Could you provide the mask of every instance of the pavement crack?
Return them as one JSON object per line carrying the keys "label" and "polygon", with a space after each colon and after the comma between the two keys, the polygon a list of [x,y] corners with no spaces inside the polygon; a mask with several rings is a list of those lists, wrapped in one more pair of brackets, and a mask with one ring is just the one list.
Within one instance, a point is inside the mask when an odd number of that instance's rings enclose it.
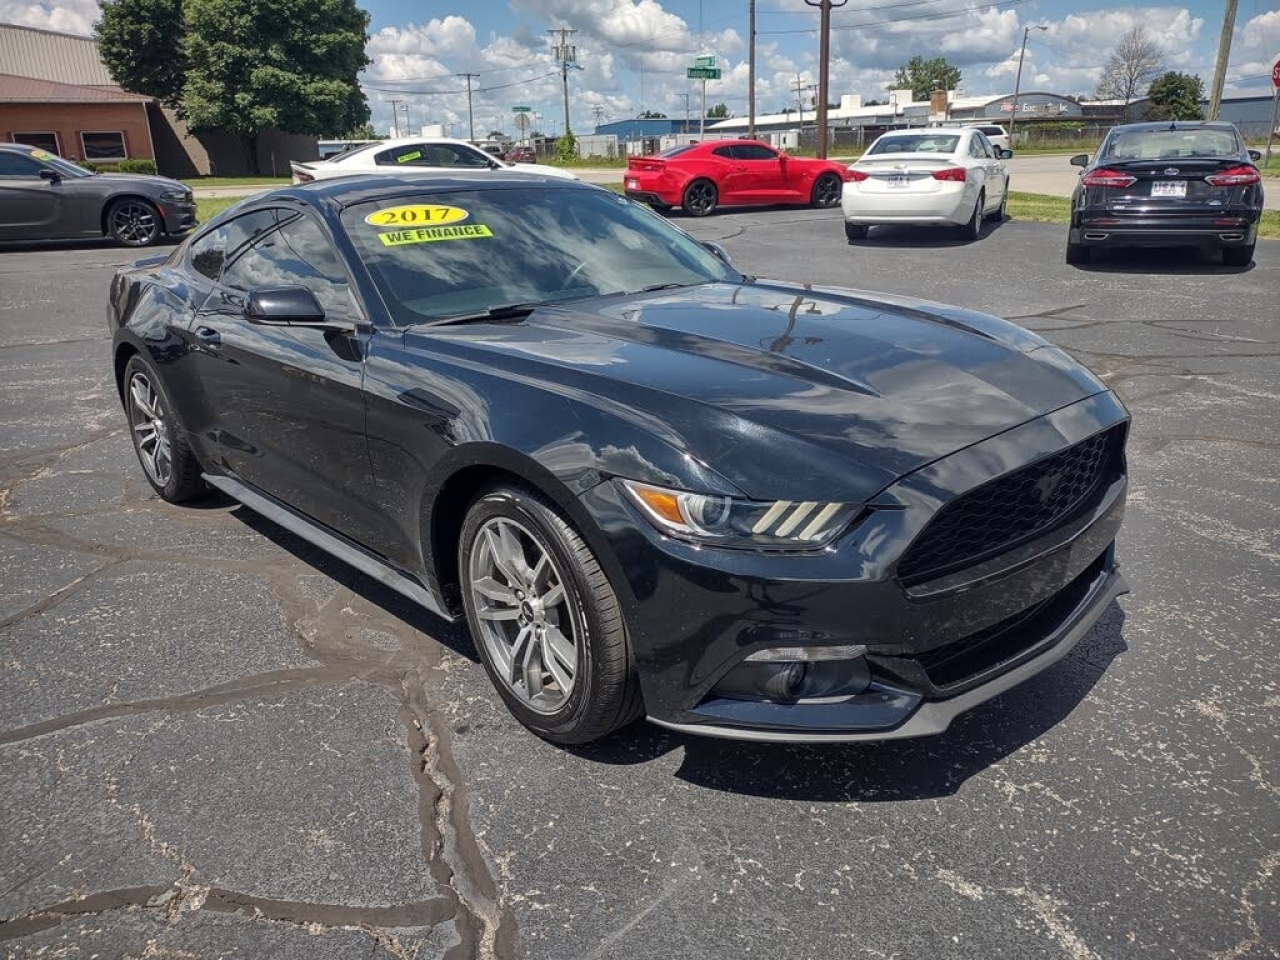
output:
{"label": "pavement crack", "polygon": [[1240,908],[1249,936],[1227,950],[1213,954],[1212,960],[1241,960],[1254,954],[1254,949],[1258,948],[1269,951],[1273,957],[1280,957],[1274,946],[1269,946],[1263,936],[1257,915],[1257,907],[1251,899],[1253,895],[1260,892],[1263,886],[1280,868],[1280,851],[1273,851],[1262,860],[1256,877],[1243,887],[1240,898]]}
{"label": "pavement crack", "polygon": [[0,618],[0,631],[4,630],[47,612],[79,593],[102,573],[123,562],[122,558],[113,558],[73,581],[34,604],[6,617]]}

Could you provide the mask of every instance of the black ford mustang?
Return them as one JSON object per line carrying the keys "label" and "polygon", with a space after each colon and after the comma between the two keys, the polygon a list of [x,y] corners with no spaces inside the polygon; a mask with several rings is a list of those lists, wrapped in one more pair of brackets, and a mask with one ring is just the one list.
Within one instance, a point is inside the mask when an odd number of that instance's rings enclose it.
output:
{"label": "black ford mustang", "polygon": [[1247,266],[1253,258],[1263,206],[1262,179],[1254,163],[1261,154],[1247,149],[1235,125],[1226,122],[1166,121],[1117,126],[1108,133],[1092,160],[1084,153],[1071,158],[1071,164],[1085,168],[1073,193],[1066,263],[1088,263],[1094,249],[1129,246],[1152,247],[1197,246],[1220,250],[1224,265]]}
{"label": "black ford mustang", "polygon": [[541,736],[567,744],[598,738],[639,716],[690,732],[759,739],[852,740],[939,733],[956,714],[1039,672],[1066,654],[1124,588],[1113,549],[1124,506],[1127,411],[1090,372],[1038,337],[990,316],[938,304],[749,277],[646,208],[598,188],[568,181],[365,177],[275,191],[230,209],[165,257],[119,272],[109,298],[115,375],[146,477],[165,500],[187,501],[213,486],[447,618],[465,617],[494,684],[516,717]]}

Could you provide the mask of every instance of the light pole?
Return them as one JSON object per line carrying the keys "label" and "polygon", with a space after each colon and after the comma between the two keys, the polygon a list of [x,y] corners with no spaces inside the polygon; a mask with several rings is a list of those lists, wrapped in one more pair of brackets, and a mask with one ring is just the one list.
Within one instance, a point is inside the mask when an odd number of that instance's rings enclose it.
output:
{"label": "light pole", "polygon": [[1024,27],[1024,35],[1021,47],[1012,106],[1012,111],[1009,128],[1009,144],[1011,150],[1015,147],[1015,135],[1020,89],[1020,83],[1027,41],[1030,30],[1048,30],[1048,25],[1038,24]]}
{"label": "light pole", "polygon": [[820,8],[820,36],[818,102],[816,106],[816,156],[820,159],[826,159],[828,144],[827,115],[827,103],[829,87],[829,70],[830,20],[832,8],[844,6],[849,0],[804,0],[808,6]]}

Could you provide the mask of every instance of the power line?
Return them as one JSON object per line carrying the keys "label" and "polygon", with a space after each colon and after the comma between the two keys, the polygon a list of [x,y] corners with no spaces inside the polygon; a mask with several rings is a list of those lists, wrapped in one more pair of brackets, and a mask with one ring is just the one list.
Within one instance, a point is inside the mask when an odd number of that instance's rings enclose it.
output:
{"label": "power line", "polygon": [[[854,24],[844,24],[832,27],[831,30],[867,30],[903,22],[922,21],[937,21],[962,17],[986,10],[1006,9],[1026,4],[1032,0],[1001,0],[967,8],[960,11],[888,18]],[[820,27],[782,30],[757,31],[761,35],[784,35],[817,33]]]}
{"label": "power line", "polygon": [[[363,88],[380,92],[421,96],[430,95],[447,95],[462,94],[467,92],[466,88],[448,89],[424,90],[396,87],[387,87],[380,84],[362,83]],[[479,94],[521,86],[556,75],[560,71],[551,71],[546,73],[512,82],[473,88],[473,92]]]}
{"label": "power line", "polygon": [[472,90],[471,81],[478,78],[478,74],[468,72],[456,74],[457,76],[466,79],[466,86],[470,140],[475,141],[474,116],[472,106]]}

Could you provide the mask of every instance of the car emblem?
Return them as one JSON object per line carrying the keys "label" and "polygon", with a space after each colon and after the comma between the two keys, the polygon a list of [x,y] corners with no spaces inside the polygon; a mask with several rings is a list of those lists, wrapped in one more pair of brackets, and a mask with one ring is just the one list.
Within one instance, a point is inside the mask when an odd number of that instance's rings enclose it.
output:
{"label": "car emblem", "polygon": [[1169,167],[1171,168],[1166,168],[1163,172],[1164,175],[1169,176],[1175,176],[1179,174],[1180,170],[1177,168]]}
{"label": "car emblem", "polygon": [[1047,504],[1055,494],[1062,480],[1062,476],[1060,471],[1045,475],[1035,482],[1035,489],[1037,497],[1042,504]]}

